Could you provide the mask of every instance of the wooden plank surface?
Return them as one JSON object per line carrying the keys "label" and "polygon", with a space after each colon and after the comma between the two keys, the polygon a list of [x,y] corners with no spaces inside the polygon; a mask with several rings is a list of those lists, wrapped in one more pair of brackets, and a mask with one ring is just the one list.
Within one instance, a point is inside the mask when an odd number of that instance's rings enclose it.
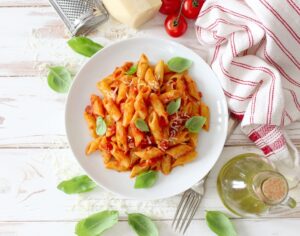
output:
{"label": "wooden plank surface", "polygon": [[[62,221],[77,220],[86,215],[99,211],[107,209],[113,209],[120,210],[124,217],[124,212],[142,212],[156,219],[161,219],[168,220],[172,219],[180,199],[180,195],[171,198],[155,201],[140,201],[129,199],[122,199],[98,187],[94,192],[77,195],[67,195],[61,192],[56,189],[57,184],[61,181],[75,176],[84,173],[78,165],[71,153],[69,149],[0,149],[0,221],[53,221],[58,220]],[[216,190],[216,181],[217,175],[222,165],[233,156],[238,154],[250,152],[257,152],[257,149],[252,147],[226,147],[219,160],[209,176],[207,183],[205,196],[199,209],[194,219],[203,219],[205,210],[221,210],[230,214],[225,208],[221,202]],[[300,217],[300,206],[290,211],[284,210],[279,214],[271,217]],[[299,188],[291,193],[298,203],[300,203],[300,190]]]}
{"label": "wooden plank surface", "polygon": [[[257,235],[270,236],[298,236],[300,228],[299,221],[298,219],[255,219],[235,219],[233,221],[238,235],[245,236],[253,236]],[[41,235],[46,236],[61,235],[68,236],[73,234],[76,222],[14,222],[10,223],[0,223],[0,236],[26,236]],[[185,235],[190,236],[202,235],[205,236],[215,236],[215,234],[209,229],[204,220],[193,220],[189,229]],[[136,236],[126,221],[122,221],[104,233],[103,236]],[[161,236],[181,236],[173,232],[171,228],[171,221],[160,221],[155,223],[159,230]]]}

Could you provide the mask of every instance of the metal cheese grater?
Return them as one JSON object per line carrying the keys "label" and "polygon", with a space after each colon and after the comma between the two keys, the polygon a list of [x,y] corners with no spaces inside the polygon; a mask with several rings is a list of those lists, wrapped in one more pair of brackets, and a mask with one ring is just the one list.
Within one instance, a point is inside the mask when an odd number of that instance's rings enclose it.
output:
{"label": "metal cheese grater", "polygon": [[97,0],[49,0],[51,4],[57,12],[73,36],[80,35],[84,35],[88,33],[93,29],[99,24],[105,22],[108,18],[108,13],[101,1]]}

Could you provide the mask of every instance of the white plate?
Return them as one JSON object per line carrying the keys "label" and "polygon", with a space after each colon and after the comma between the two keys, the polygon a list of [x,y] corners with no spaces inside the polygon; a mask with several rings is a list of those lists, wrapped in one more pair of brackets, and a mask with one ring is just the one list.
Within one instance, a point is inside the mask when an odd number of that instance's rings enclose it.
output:
{"label": "white plate", "polygon": [[[90,177],[96,181],[99,185],[112,192],[124,197],[145,200],[165,198],[181,193],[192,186],[209,172],[216,162],[223,148],[226,136],[228,119],[228,112],[225,97],[216,77],[208,65],[195,53],[182,45],[168,40],[164,40],[156,38],[132,38],[107,46],[90,59],[81,69],[77,75],[70,90],[67,101],[65,119],[66,131],[70,146],[77,160]],[[211,127],[209,132],[201,132],[197,151],[199,155],[195,161],[182,167],[177,167],[167,176],[160,174],[159,179],[153,188],[147,189],[134,189],[134,179],[129,178],[129,172],[121,173],[111,170],[105,168],[98,152],[88,157],[85,154],[85,148],[87,144],[91,139],[87,126],[83,117],[83,113],[87,104],[89,104],[90,95],[94,93],[99,94],[96,87],[96,83],[101,79],[112,72],[116,66],[122,65],[126,61],[137,61],[143,52],[147,55],[151,63],[155,63],[160,59],[167,61],[172,57],[179,56],[187,58],[193,61],[193,64],[189,71],[192,77],[197,83],[198,87],[203,94],[204,100],[210,108],[211,114]]]}

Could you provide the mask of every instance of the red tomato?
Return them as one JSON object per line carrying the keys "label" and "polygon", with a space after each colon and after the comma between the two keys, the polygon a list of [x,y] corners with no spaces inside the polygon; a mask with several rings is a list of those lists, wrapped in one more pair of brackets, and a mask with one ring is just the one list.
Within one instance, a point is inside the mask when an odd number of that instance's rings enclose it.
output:
{"label": "red tomato", "polygon": [[184,16],[190,19],[196,19],[199,14],[200,11],[205,1],[206,0],[184,0],[182,12]]}
{"label": "red tomato", "polygon": [[165,29],[168,34],[173,37],[178,37],[182,35],[186,32],[187,28],[187,23],[184,17],[181,14],[178,18],[178,14],[174,14],[167,16],[167,17],[164,24],[165,25]]}
{"label": "red tomato", "polygon": [[179,10],[181,1],[179,0],[162,0],[162,5],[159,11],[163,14],[167,15],[175,13]]}

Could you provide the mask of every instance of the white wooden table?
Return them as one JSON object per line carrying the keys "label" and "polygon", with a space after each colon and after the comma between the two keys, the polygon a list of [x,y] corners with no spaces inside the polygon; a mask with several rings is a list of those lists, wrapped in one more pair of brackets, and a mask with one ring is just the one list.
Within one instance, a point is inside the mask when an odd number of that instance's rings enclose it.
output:
{"label": "white wooden table", "polygon": [[[66,195],[56,189],[56,185],[62,180],[83,173],[72,156],[66,140],[64,126],[64,109],[66,96],[54,93],[48,88],[45,78],[47,65],[66,65],[75,73],[86,59],[72,52],[67,46],[66,41],[69,37],[61,21],[46,0],[0,0],[0,235],[10,236],[23,235],[29,236],[38,235],[50,236],[55,235],[74,235],[74,226],[77,221],[92,213],[107,209],[120,209],[122,222],[104,235],[122,235],[127,236],[135,234],[130,230],[126,221],[125,212],[142,212],[156,220],[161,236],[174,236],[170,224],[180,197],[176,196],[172,198],[153,202],[140,202],[132,200],[122,200],[99,188],[95,192],[73,196]],[[205,210],[220,210],[229,213],[222,204],[216,192],[216,176],[221,166],[231,157],[237,154],[247,152],[259,152],[245,136],[237,129],[228,142],[217,164],[208,179],[206,194],[189,230],[186,235],[192,236],[199,235],[214,235],[205,224],[204,215]],[[300,206],[291,211],[272,218],[252,219],[240,219],[232,215],[239,235],[248,236],[252,235],[277,236],[285,235],[295,236],[300,234]],[[90,37],[104,45],[110,42],[137,35],[153,35],[163,37],[168,37],[165,33],[163,27],[164,16],[160,15],[145,25],[137,32],[111,20],[101,27]],[[177,41],[191,48],[201,55],[206,56],[197,43],[191,21],[190,28],[186,35]],[[293,141],[300,147],[300,122],[288,126],[288,132]],[[300,188],[291,192],[300,205]]]}

